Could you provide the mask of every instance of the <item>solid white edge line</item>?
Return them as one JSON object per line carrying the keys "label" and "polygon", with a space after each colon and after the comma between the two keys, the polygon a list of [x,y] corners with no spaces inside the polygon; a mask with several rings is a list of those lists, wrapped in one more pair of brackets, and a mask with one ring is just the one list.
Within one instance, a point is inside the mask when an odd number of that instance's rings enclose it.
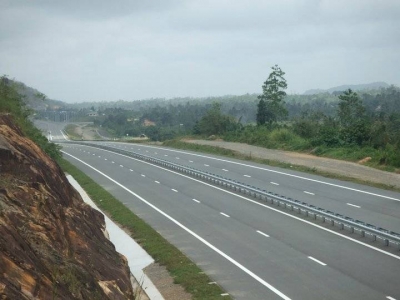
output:
{"label": "solid white edge line", "polygon": [[179,192],[175,189],[171,189],[172,191],[177,192]]}
{"label": "solid white edge line", "polygon": [[269,235],[262,232],[258,230],[256,232],[267,237],[271,237]]}
{"label": "solid white edge line", "polygon": [[161,182],[157,181],[153,181],[158,184]]}
{"label": "solid white edge line", "polygon": [[[371,249],[386,255],[394,258],[400,260],[400,256],[395,255],[391,253],[380,249],[339,233],[326,228],[295,216],[258,202],[254,200],[247,198],[243,196],[218,187],[182,174],[147,162],[124,155],[107,150],[95,148],[102,151],[108,152],[125,157],[129,159],[135,160],[142,163],[147,164],[152,166],[175,174],[208,186],[221,191],[240,198],[244,200],[263,207],[274,211],[297,220],[320,229],[341,237],[353,242]],[[94,148],[94,147],[85,145],[85,147],[89,147]]]}
{"label": "solid white edge line", "polygon": [[392,300],[396,300],[396,299],[390,296],[386,296],[387,299]]}
{"label": "solid white edge line", "polygon": [[[400,199],[374,193],[361,190],[340,185],[327,182],[309,178],[297,175],[287,173],[266,168],[255,166],[237,162],[227,160],[218,158],[211,157],[204,155],[195,154],[182,151],[163,148],[151,146],[143,146],[157,149],[162,150],[174,152],[200,157],[211,159],[219,161],[226,162],[239,165],[248,167],[262,170],[278,174],[296,178],[309,181],[323,184],[331,186],[349,190],[366,194],[379,197],[396,201],[400,201]],[[113,142],[108,142],[111,143]]]}
{"label": "solid white edge line", "polygon": [[219,213],[224,216],[229,218],[230,216],[222,212]]}
{"label": "solid white edge line", "polygon": [[222,169],[223,171],[228,172],[228,170],[226,169]]}
{"label": "solid white edge line", "polygon": [[284,294],[267,282],[260,277],[226,254],[203,238],[163,211],[154,205],[137,194],[118,182],[99,170],[90,165],[76,157],[66,152],[61,150],[61,152],[66,154],[87,166],[97,172],[134,196],[155,210],[168,219],[187,232],[220,255],[229,261],[243,271],[263,285],[279,296],[283,299],[288,300],[292,299]]}
{"label": "solid white edge line", "polygon": [[315,257],[308,256],[308,258],[316,262],[321,265],[326,266],[326,264],[314,258]]}
{"label": "solid white edge line", "polygon": [[304,193],[312,195],[316,195],[314,193],[306,191],[304,191]]}
{"label": "solid white edge line", "polygon": [[251,176],[249,175],[242,175],[245,177],[251,178]]}
{"label": "solid white edge line", "polygon": [[350,203],[346,203],[347,205],[352,206],[357,208],[361,208],[361,206],[355,205]]}

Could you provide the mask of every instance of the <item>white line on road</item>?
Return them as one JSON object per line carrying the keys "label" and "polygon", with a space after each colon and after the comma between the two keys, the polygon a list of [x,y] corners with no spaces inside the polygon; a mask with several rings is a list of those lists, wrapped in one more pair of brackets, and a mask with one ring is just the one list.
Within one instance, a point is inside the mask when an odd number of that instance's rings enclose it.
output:
{"label": "white line on road", "polygon": [[120,167],[123,167],[123,165],[120,165]]}
{"label": "white line on road", "polygon": [[166,153],[164,156],[168,156]]}
{"label": "white line on road", "polygon": [[179,157],[176,157],[176,159],[179,159]]}
{"label": "white line on road", "polygon": [[258,230],[257,231],[258,233],[267,237],[271,237],[270,236]]}
{"label": "white line on road", "polygon": [[279,186],[279,184],[274,182],[270,182],[271,184]]}
{"label": "white line on road", "polygon": [[230,216],[222,212],[220,212],[220,214],[226,217],[230,217]]}
{"label": "white line on road", "polygon": [[193,163],[193,161],[191,160],[188,161],[191,163]]}
{"label": "white line on road", "polygon": [[248,175],[244,175],[244,177],[246,177],[250,178],[252,176]]}
{"label": "white line on road", "polygon": [[308,258],[318,263],[319,264],[324,265],[322,266],[326,266],[326,264],[310,256],[308,256]]}
{"label": "white line on road", "polygon": [[171,189],[172,191],[177,192],[179,192],[175,189]]}
{"label": "white line on road", "polygon": [[103,160],[107,161],[109,159],[106,158]]}
{"label": "white line on road", "polygon": [[229,296],[229,293],[224,293],[222,294],[220,295],[222,296]]}
{"label": "white line on road", "polygon": [[[238,165],[252,168],[262,170],[269,172],[287,176],[296,178],[309,181],[327,185],[335,187],[353,191],[370,195],[379,197],[396,201],[400,201],[400,199],[383,195],[348,187],[323,181],[309,178],[301,176],[283,172],[270,169],[247,164],[243,163],[236,162],[224,159],[217,158],[199,154],[190,153],[182,151],[169,149],[161,149],[163,150],[172,152],[181,153],[188,155],[205,158]],[[160,149],[162,148],[151,146],[144,146],[156,149]]]}
{"label": "white line on road", "polygon": [[222,169],[223,171],[228,172],[228,170],[226,169]]}
{"label": "white line on road", "polygon": [[112,161],[113,164],[116,162]]}
{"label": "white line on road", "polygon": [[128,169],[132,172],[134,170],[130,169]]}
{"label": "white line on road", "polygon": [[174,223],[197,239],[223,257],[253,278],[266,287],[279,296],[283,299],[288,300],[292,300],[273,286],[251,271],[228,255],[188,228],[178,221],[154,205],[143,198],[112,178],[104,173],[83,161],[76,157],[72,155],[61,150],[61,152],[68,155],[89,167],[111,181],[149,206]]}
{"label": "white line on road", "polygon": [[200,201],[196,199],[191,199],[194,201],[198,203],[200,203]]}
{"label": "white line on road", "polygon": [[[391,253],[368,244],[337,232],[306,220],[269,206],[248,198],[244,196],[236,194],[218,187],[199,180],[165,168],[144,161],[111,151],[102,149],[102,151],[108,152],[114,154],[112,155],[117,155],[149,165],[188,179],[210,187],[231,195],[242,199],[246,201],[265,208],[271,210],[309,225],[343,238],[368,248],[396,259],[400,261],[400,256]],[[61,152],[66,154],[80,161],[89,166],[89,165],[86,163],[68,153],[61,150]],[[84,146],[87,147],[93,147],[91,146]],[[106,174],[102,176],[107,176]],[[91,168],[95,167],[90,166]]]}
{"label": "white line on road", "polygon": [[208,164],[204,164],[204,166],[209,167],[209,165]]}
{"label": "white line on road", "polygon": [[387,299],[392,300],[396,300],[396,299],[390,296],[386,296]]}
{"label": "white line on road", "polygon": [[154,181],[155,183],[160,184],[160,182],[158,181]]}
{"label": "white line on road", "polygon": [[304,193],[312,195],[316,195],[314,193],[306,191],[304,191]]}
{"label": "white line on road", "polygon": [[141,174],[142,177],[147,177],[143,174]]}
{"label": "white line on road", "polygon": [[347,205],[352,206],[358,208],[360,208],[360,206],[349,203],[346,203]]}

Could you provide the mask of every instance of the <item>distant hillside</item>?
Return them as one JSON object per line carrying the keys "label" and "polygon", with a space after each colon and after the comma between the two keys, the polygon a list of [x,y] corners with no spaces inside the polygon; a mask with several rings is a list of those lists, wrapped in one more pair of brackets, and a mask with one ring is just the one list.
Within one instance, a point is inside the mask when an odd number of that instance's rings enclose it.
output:
{"label": "distant hillside", "polygon": [[384,82],[375,82],[373,83],[366,84],[350,85],[343,85],[326,89],[314,89],[308,90],[304,92],[304,95],[308,95],[324,93],[331,93],[344,91],[350,89],[357,91],[373,90],[381,88],[386,88],[390,86],[390,85]]}
{"label": "distant hillside", "polygon": [[24,101],[28,107],[36,111],[51,109],[55,109],[66,106],[64,102],[56,100],[48,99],[44,94],[37,90],[24,84],[24,83],[13,80],[8,80],[13,83],[18,93],[24,96]]}

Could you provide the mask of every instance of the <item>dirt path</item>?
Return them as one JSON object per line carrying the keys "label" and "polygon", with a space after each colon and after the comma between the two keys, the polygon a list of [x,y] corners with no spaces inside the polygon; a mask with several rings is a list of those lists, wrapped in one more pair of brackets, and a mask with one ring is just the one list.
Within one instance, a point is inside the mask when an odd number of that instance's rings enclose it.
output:
{"label": "dirt path", "polygon": [[400,188],[400,175],[398,174],[382,171],[362,165],[356,163],[320,157],[301,153],[278,150],[268,149],[241,143],[228,142],[222,141],[198,140],[184,140],[186,142],[204,145],[216,146],[222,148],[230,149],[239,153],[261,159],[267,159],[296,165],[305,166],[321,171],[358,179],[371,182],[378,183]]}

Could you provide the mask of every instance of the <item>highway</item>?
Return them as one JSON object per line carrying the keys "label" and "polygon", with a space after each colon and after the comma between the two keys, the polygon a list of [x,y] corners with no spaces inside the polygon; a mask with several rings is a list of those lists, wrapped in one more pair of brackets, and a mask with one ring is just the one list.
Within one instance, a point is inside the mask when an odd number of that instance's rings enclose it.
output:
{"label": "highway", "polygon": [[[187,255],[235,299],[400,299],[400,289],[398,285],[398,273],[400,266],[399,252],[392,249],[381,247],[378,242],[371,242],[353,235],[343,235],[326,227],[280,211],[275,208],[169,170],[113,152],[83,145],[63,144],[64,157],[83,171],[105,188]],[[155,156],[224,176],[306,202],[399,232],[399,195],[396,193],[266,166],[219,157],[149,146],[103,142],[98,142],[132,151]]]}

